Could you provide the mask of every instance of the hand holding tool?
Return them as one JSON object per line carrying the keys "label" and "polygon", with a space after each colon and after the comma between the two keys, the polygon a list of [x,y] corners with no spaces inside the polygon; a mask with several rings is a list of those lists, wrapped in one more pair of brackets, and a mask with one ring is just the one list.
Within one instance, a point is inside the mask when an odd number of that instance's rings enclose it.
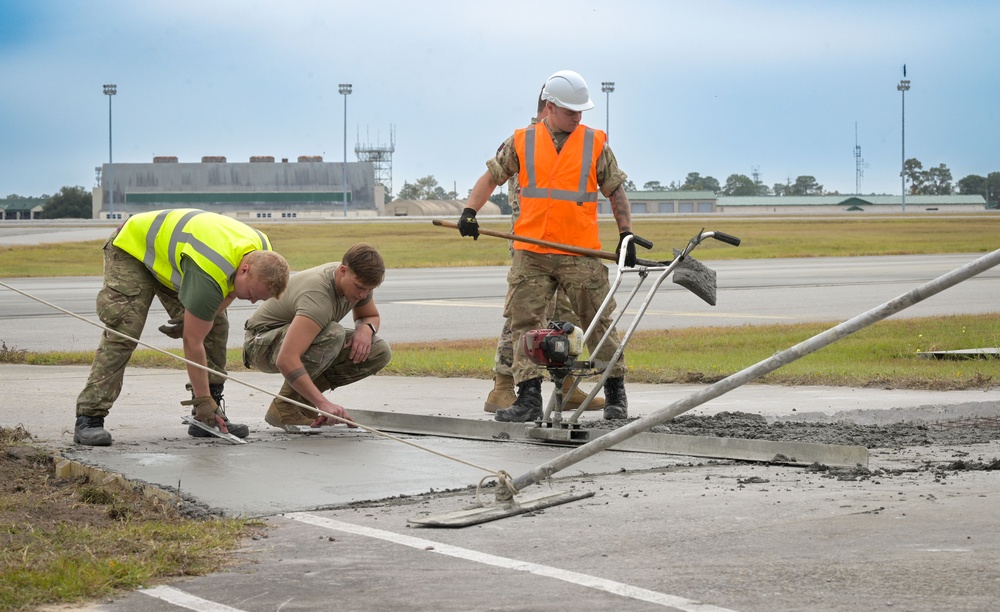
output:
{"label": "hand holding tool", "polygon": [[620,257],[620,255],[622,244],[628,236],[633,236],[633,240],[627,241],[626,252],[624,263],[626,267],[635,267],[636,263],[636,251],[635,244],[638,237],[635,237],[632,232],[628,231],[624,232],[621,232],[619,242],[615,252],[616,257]]}
{"label": "hand holding tool", "polygon": [[476,219],[476,211],[473,209],[468,207],[463,210],[458,224],[457,225],[461,236],[466,237],[470,236],[477,240],[480,232],[477,220]]}
{"label": "hand holding tool", "polygon": [[[686,288],[710,305],[716,305],[716,276],[714,271],[692,257],[689,253],[702,239],[710,237],[735,246],[740,244],[740,238],[719,232],[704,232],[683,251],[674,250],[675,258],[680,258],[672,276],[673,282]],[[477,230],[479,234],[523,242],[551,248],[573,254],[618,262],[619,256],[615,253],[558,243],[478,227],[477,223]],[[636,257],[632,266],[659,267],[670,265],[672,261],[653,261]],[[653,243],[632,233],[629,243],[631,248],[633,243],[648,249],[653,247]],[[441,220],[432,220],[433,225],[441,227],[460,228],[456,224]]]}
{"label": "hand holding tool", "polygon": [[207,425],[214,427],[218,426],[221,419],[217,419],[218,403],[210,396],[201,396],[188,400],[181,401],[181,405],[190,405],[194,407],[194,415],[197,420]]}

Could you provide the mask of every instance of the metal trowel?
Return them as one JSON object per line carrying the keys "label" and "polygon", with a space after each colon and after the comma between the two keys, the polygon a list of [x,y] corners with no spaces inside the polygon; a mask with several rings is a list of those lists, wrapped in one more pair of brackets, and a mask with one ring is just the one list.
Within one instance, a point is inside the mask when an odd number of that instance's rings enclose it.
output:
{"label": "metal trowel", "polygon": [[230,433],[226,433],[216,428],[211,427],[198,420],[191,415],[185,415],[181,417],[183,422],[197,427],[215,436],[223,439],[233,444],[246,444],[246,441]]}

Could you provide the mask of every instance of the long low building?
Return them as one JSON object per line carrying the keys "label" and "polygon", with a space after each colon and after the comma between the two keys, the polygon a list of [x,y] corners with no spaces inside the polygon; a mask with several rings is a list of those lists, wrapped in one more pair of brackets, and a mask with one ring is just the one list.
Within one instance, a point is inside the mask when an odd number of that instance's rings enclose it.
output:
{"label": "long low building", "polygon": [[[294,163],[267,156],[251,157],[249,162],[228,162],[225,157],[205,156],[200,163],[179,163],[176,157],[155,157],[152,163],[103,164],[100,187],[94,188],[93,217],[122,219],[133,213],[166,208],[187,207],[201,208],[243,219],[266,219],[327,218],[335,216],[385,217],[444,215],[460,212],[465,200],[440,201],[436,200],[396,201],[385,204],[384,186],[375,183],[375,169],[371,162],[324,162],[319,156],[300,156]],[[987,209],[982,195],[909,195],[904,198],[892,195],[756,196],[719,196],[711,191],[627,191],[633,214],[798,214],[848,212],[901,213],[981,212]],[[21,211],[12,206],[4,216],[8,218],[34,218],[39,211]],[[597,203],[600,214],[611,214],[610,204],[603,198]],[[485,215],[498,214],[500,209],[491,203],[481,212]],[[111,198],[106,188],[110,181],[114,184]]]}
{"label": "long low building", "polygon": [[124,218],[134,213],[167,208],[201,208],[243,219],[257,219],[344,216],[375,216],[383,213],[384,187],[375,184],[373,163],[367,162],[324,162],[320,156],[300,156],[294,163],[284,159],[278,162],[271,156],[252,157],[249,162],[228,162],[224,156],[204,156],[199,163],[180,163],[176,157],[155,157],[152,163],[119,163],[102,165],[101,187],[95,188],[93,202],[94,218]]}
{"label": "long low building", "polygon": [[39,218],[47,200],[42,198],[14,198],[12,199],[0,199],[0,220],[30,220]]}
{"label": "long low building", "polygon": [[719,213],[797,213],[861,212],[892,213],[904,212],[911,213],[968,212],[981,212],[986,210],[986,202],[982,195],[907,195],[904,201],[902,196],[882,195],[825,195],[821,196],[761,196],[751,197],[719,196],[716,206]]}
{"label": "long low building", "polygon": [[[904,211],[903,196],[883,195],[765,196],[718,196],[710,191],[630,191],[625,193],[630,201],[633,214],[669,214],[692,213],[747,214],[860,212],[892,213]],[[986,202],[982,195],[907,195],[905,199],[905,213],[978,212],[986,210]],[[610,213],[610,207],[606,200],[601,200],[600,213]]]}

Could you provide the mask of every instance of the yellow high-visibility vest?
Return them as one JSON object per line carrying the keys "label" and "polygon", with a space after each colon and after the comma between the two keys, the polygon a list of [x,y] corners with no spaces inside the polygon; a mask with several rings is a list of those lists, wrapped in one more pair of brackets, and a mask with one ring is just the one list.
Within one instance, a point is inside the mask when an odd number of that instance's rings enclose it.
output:
{"label": "yellow high-visibility vest", "polygon": [[123,225],[113,244],[140,260],[162,284],[174,290],[179,290],[182,276],[180,264],[182,257],[188,257],[217,282],[225,297],[234,290],[233,277],[244,255],[254,250],[271,250],[270,242],[265,234],[227,216],[195,209],[173,209],[141,213],[131,216]]}

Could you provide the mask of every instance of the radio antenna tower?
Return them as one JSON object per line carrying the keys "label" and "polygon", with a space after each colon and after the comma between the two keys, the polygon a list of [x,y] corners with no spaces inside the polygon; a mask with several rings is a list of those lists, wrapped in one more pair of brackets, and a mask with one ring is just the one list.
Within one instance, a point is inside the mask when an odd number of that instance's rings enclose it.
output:
{"label": "radio antenna tower", "polygon": [[860,196],[861,192],[860,186],[863,175],[863,160],[861,156],[861,148],[858,142],[858,134],[857,121],[855,124],[855,142],[854,153],[856,169],[856,187],[855,194]]}

